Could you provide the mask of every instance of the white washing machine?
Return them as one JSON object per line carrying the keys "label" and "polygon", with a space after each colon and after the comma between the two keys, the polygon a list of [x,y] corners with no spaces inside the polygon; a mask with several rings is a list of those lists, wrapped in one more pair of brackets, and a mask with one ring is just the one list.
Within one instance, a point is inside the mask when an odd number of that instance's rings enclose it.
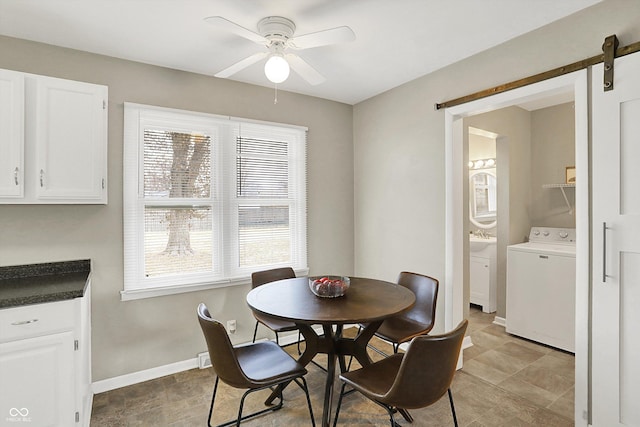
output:
{"label": "white washing machine", "polygon": [[507,246],[506,320],[506,332],[571,352],[575,352],[575,317],[576,271],[575,257],[576,251],[575,238],[575,229],[540,227],[533,227],[530,232],[529,242]]}

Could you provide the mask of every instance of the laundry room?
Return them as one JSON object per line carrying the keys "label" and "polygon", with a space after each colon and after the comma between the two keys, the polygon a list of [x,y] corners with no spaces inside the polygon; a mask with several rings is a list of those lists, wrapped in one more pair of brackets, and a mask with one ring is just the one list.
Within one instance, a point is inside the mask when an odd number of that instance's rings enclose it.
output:
{"label": "laundry room", "polygon": [[[572,93],[553,93],[543,99],[464,118],[467,145],[469,217],[468,225],[469,245],[465,255],[468,260],[465,270],[464,293],[467,308],[495,314],[494,323],[505,327],[508,333],[569,352],[574,352],[575,284],[575,113]],[[524,252],[531,253],[532,261],[514,260]],[[540,321],[541,307],[545,307],[545,322]],[[548,316],[549,312],[557,312],[557,316]]]}

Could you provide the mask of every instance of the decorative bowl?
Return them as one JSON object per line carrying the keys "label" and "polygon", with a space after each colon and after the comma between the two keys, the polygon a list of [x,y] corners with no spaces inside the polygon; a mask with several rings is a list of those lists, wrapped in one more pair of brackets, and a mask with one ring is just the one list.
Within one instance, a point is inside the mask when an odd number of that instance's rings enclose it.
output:
{"label": "decorative bowl", "polygon": [[326,298],[342,297],[346,292],[350,285],[350,278],[345,276],[317,276],[308,278],[309,287],[316,296]]}

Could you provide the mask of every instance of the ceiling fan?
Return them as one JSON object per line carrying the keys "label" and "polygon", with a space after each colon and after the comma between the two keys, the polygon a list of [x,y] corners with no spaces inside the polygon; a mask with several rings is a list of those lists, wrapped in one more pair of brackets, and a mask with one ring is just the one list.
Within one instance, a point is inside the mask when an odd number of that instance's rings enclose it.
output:
{"label": "ceiling fan", "polygon": [[293,21],[283,17],[275,16],[266,17],[260,20],[257,25],[257,33],[243,27],[220,16],[205,17],[205,21],[217,27],[231,32],[259,44],[265,45],[268,50],[256,53],[234,64],[215,74],[216,77],[227,78],[267,57],[269,58],[265,65],[265,74],[272,83],[283,83],[289,76],[289,66],[306,81],[313,86],[323,83],[326,79],[301,57],[293,53],[287,52],[288,49],[299,50],[347,42],[355,40],[355,35],[351,28],[345,26],[329,29],[294,37],[296,27]]}

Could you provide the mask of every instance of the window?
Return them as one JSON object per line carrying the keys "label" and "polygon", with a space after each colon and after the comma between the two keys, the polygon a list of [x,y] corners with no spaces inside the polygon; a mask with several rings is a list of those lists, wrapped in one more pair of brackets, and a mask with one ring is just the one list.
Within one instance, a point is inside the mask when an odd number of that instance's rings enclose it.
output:
{"label": "window", "polygon": [[124,166],[124,257],[125,283],[121,298],[130,299],[167,294],[247,282],[253,271],[285,266],[306,271],[306,128],[264,123],[125,103]]}

